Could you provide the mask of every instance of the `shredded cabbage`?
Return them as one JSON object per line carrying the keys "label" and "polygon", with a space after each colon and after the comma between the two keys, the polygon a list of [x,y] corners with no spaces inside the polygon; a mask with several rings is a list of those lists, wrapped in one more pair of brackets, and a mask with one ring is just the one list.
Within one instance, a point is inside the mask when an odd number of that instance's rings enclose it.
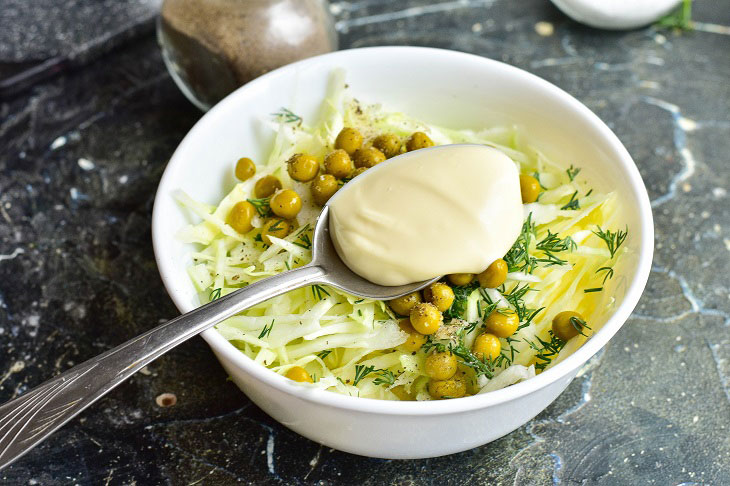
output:
{"label": "shredded cabbage", "polygon": [[[304,367],[315,381],[307,386],[367,398],[430,400],[424,368],[426,348],[450,346],[467,355],[490,307],[508,307],[521,313],[521,328],[510,338],[502,340],[502,357],[489,363],[461,364],[471,378],[469,393],[485,393],[528,379],[576,350],[598,326],[590,324],[613,303],[609,287],[616,261],[625,248],[610,252],[600,228],[619,228],[619,204],[615,195],[588,191],[587,182],[563,161],[553,161],[524,141],[516,127],[505,126],[474,130],[457,130],[428,124],[401,113],[390,112],[378,105],[364,106],[346,94],[343,71],[335,71],[317,123],[309,125],[296,116],[279,117],[268,124],[277,135],[267,163],[259,165],[253,179],[240,183],[216,206],[201,203],[179,190],[175,196],[181,206],[199,217],[202,222],[182,228],[177,235],[182,241],[197,245],[188,272],[202,304],[266,277],[309,263],[311,256],[311,233],[320,208],[313,203],[308,186],[290,179],[284,164],[295,153],[309,153],[321,159],[333,146],[335,137],[344,125],[359,129],[367,139],[381,133],[392,133],[404,138],[416,131],[425,131],[436,144],[469,142],[493,146],[508,155],[523,173],[536,175],[543,189],[538,201],[524,206],[526,222],[521,237],[527,235],[526,251],[540,261],[510,270],[505,285],[497,289],[480,289],[475,285],[456,289],[457,299],[445,333],[430,338],[423,350],[413,354],[398,348],[408,337],[398,326],[398,318],[384,302],[358,298],[329,287],[315,286],[299,289],[261,303],[217,325],[218,332],[251,359],[282,375],[295,366]],[[235,203],[251,198],[255,181],[267,175],[276,175],[285,187],[293,189],[303,198],[303,208],[297,217],[298,228],[285,238],[272,238],[268,247],[260,240],[261,217],[254,218],[254,230],[242,235],[226,223],[226,216]],[[563,309],[582,313],[589,325],[565,346],[550,333],[552,318]],[[553,234],[569,248],[553,252],[559,262],[551,261],[544,249]]]}

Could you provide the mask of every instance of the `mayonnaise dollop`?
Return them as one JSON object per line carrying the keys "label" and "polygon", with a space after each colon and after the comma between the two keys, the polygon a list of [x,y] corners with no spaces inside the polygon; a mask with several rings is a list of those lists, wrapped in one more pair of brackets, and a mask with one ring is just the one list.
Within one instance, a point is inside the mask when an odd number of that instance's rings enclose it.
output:
{"label": "mayonnaise dollop", "polygon": [[407,153],[389,160],[365,172],[349,183],[330,200],[330,232],[337,252],[348,267],[361,276],[377,284],[388,286],[402,285],[453,273],[479,273],[510,249],[522,229],[523,215],[518,171],[515,163],[500,151],[486,146],[461,144],[439,146]]}

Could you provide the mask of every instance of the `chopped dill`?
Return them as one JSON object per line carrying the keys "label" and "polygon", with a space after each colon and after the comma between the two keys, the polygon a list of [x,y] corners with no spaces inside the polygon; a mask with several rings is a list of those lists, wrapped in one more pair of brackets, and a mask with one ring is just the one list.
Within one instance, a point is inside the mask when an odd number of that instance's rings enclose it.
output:
{"label": "chopped dill", "polygon": [[[526,338],[522,338],[533,350],[537,351],[535,367],[536,370],[544,370],[557,355],[566,343],[559,338],[550,329],[548,332],[550,339],[549,341],[545,341],[536,336],[535,338],[539,344],[539,346]],[[585,321],[576,317],[570,317],[570,323],[580,334],[585,336],[582,329],[591,329]]]}
{"label": "chopped dill", "polygon": [[255,207],[257,212],[260,217],[266,217],[271,213],[270,206],[270,198],[250,198],[246,200]]}
{"label": "chopped dill", "polygon": [[260,233],[255,235],[254,240],[258,242],[263,242],[262,235]]}
{"label": "chopped dill", "polygon": [[523,224],[520,234],[514,244],[503,258],[508,266],[508,272],[515,272],[519,271],[528,273],[532,273],[537,265],[537,260],[529,255],[529,249],[530,243],[535,232],[534,223],[532,223],[532,213],[530,213]]}
{"label": "chopped dill", "polygon": [[311,249],[312,243],[310,236],[306,233],[309,229],[310,226],[308,222],[303,228],[301,228],[297,234],[297,239],[292,243],[305,249]]}
{"label": "chopped dill", "polygon": [[323,287],[315,284],[311,286],[312,291],[313,295],[317,300],[321,300],[324,299],[323,294],[328,296],[330,295],[328,291]]}
{"label": "chopped dill", "polygon": [[357,386],[360,381],[375,370],[375,367],[371,365],[372,366],[359,365],[355,365],[355,377],[353,381],[353,386]]}
{"label": "chopped dill", "polygon": [[579,201],[576,197],[579,191],[575,191],[571,196],[570,200],[565,205],[560,208],[562,210],[575,210],[580,209],[580,206]]}
{"label": "chopped dill", "polygon": [[541,307],[537,309],[524,309],[524,313],[525,317],[521,321],[520,325],[518,326],[518,330],[529,326],[538,313],[545,309],[545,307]]}
{"label": "chopped dill", "polygon": [[514,287],[508,294],[502,285],[501,289],[502,294],[508,302],[514,306],[516,304],[530,291],[532,290],[527,283],[521,286],[519,284]]}
{"label": "chopped dill", "polygon": [[[497,303],[495,302],[488,302],[486,307],[484,307],[483,312],[484,317],[488,316],[497,309]],[[481,304],[481,303],[482,302],[478,303]]]}
{"label": "chopped dill", "polygon": [[614,271],[612,267],[605,266],[607,267],[602,267],[598,269],[595,273],[605,272],[607,273],[604,275],[603,282],[601,283],[605,284],[607,280],[613,277],[614,273]]}
{"label": "chopped dill", "polygon": [[258,339],[262,339],[269,336],[274,326],[275,320],[272,320],[271,324],[267,326],[268,325],[265,325],[258,337]]}
{"label": "chopped dill", "polygon": [[478,377],[480,375],[485,375],[486,377],[491,379],[494,375],[495,367],[495,363],[486,358],[482,360],[475,355],[464,345],[463,341],[457,346],[449,345],[449,351],[453,354],[461,359],[464,365],[473,368]]}
{"label": "chopped dill", "polygon": [[558,354],[565,344],[566,343],[553,334],[552,330],[548,331],[550,337],[550,341],[545,341],[536,336],[535,337],[539,344],[539,346],[526,338],[522,338],[529,346],[529,347],[538,352],[535,356],[535,370],[544,370]]}
{"label": "chopped dill", "polygon": [[541,183],[539,172],[537,172],[537,171],[533,173],[533,177],[537,180],[539,185],[542,190],[547,190],[547,188]]}
{"label": "chopped dill", "polygon": [[287,260],[284,261],[284,262],[287,269],[287,270],[291,270],[290,266]]}
{"label": "chopped dill", "polygon": [[432,335],[428,335],[426,341],[420,349],[427,353],[433,348],[435,348],[437,352],[444,352],[446,349],[446,345],[442,343],[435,341],[434,340]]}
{"label": "chopped dill", "polygon": [[549,252],[574,251],[577,247],[577,246],[573,239],[569,236],[562,239],[557,236],[557,234],[553,233],[548,229],[547,236],[542,240],[536,244],[536,249],[545,252]]}
{"label": "chopped dill", "polygon": [[578,333],[584,336],[586,336],[583,332],[583,328],[591,330],[589,329],[592,329],[588,326],[586,321],[575,316],[571,316],[569,320],[570,324],[575,328]]}
{"label": "chopped dill", "polygon": [[687,31],[693,30],[692,11],[692,0],[683,0],[681,6],[658,20],[656,24],[658,27],[670,28]]}
{"label": "chopped dill", "polygon": [[282,107],[279,112],[273,113],[272,112],[272,116],[280,122],[289,123],[302,123],[302,118],[294,113],[290,110],[286,108]]}
{"label": "chopped dill", "polygon": [[523,298],[528,291],[535,291],[527,284],[522,285],[524,286],[517,285],[509,293],[503,292],[502,293],[505,299],[514,307],[521,324],[518,329],[525,327],[530,324],[530,323],[538,313],[544,309],[544,307],[539,309],[531,309],[526,307]]}
{"label": "chopped dill", "polygon": [[574,181],[575,177],[580,173],[581,169],[582,168],[574,168],[572,164],[571,165],[567,170],[566,168],[566,172],[571,182]]}
{"label": "chopped dill", "polygon": [[310,223],[307,223],[298,230],[296,234],[298,236],[306,231],[310,229]]}
{"label": "chopped dill", "polygon": [[376,385],[383,385],[390,386],[394,384],[396,378],[393,372],[389,370],[385,369],[377,370],[378,377],[374,379],[373,383]]}
{"label": "chopped dill", "polygon": [[615,233],[609,230],[603,231],[600,226],[597,226],[597,230],[592,232],[604,241],[609,251],[612,259],[622,244],[623,244],[627,237],[628,231],[628,226],[624,231],[618,230]]}
{"label": "chopped dill", "polygon": [[[489,306],[490,306],[494,305],[496,308],[496,305],[486,291],[486,289],[480,287],[479,289],[478,289],[481,296]],[[486,308],[485,310],[485,315],[489,315],[491,312],[486,312]]]}
{"label": "chopped dill", "polygon": [[221,296],[222,289],[220,288],[215,288],[209,295],[209,301],[213,301],[219,299]]}
{"label": "chopped dill", "polygon": [[275,221],[268,229],[269,232],[275,231],[283,228],[282,227],[281,225],[285,222],[284,221],[283,219],[279,219]]}
{"label": "chopped dill", "polygon": [[317,354],[318,357],[323,360],[330,354],[331,354],[332,350],[330,349],[326,349],[328,350],[324,350],[318,353]]}
{"label": "chopped dill", "polygon": [[466,326],[464,328],[464,332],[467,334],[473,332],[476,328],[482,324],[480,321],[473,321],[475,322],[471,322]]}
{"label": "chopped dill", "polygon": [[599,287],[595,288],[590,288],[584,289],[584,293],[588,293],[599,292],[603,290],[603,287]]}
{"label": "chopped dill", "polygon": [[536,259],[537,262],[544,263],[548,266],[559,265],[563,265],[567,263],[567,261],[556,256],[555,253],[563,252],[566,251],[571,252],[575,250],[577,246],[573,239],[569,236],[562,239],[548,229],[548,233],[545,238],[536,244],[536,250],[542,251],[545,257]]}
{"label": "chopped dill", "polygon": [[454,300],[451,306],[443,314],[445,319],[461,318],[466,310],[467,299],[474,289],[478,287],[478,282],[474,282],[465,286],[456,286],[452,288],[454,295]]}
{"label": "chopped dill", "polygon": [[301,247],[305,249],[311,249],[312,245],[311,239],[310,238],[308,234],[303,233],[299,236],[297,240],[293,241],[293,245],[294,244]]}
{"label": "chopped dill", "polygon": [[514,357],[516,352],[519,353],[519,351],[511,344],[514,342],[518,341],[517,339],[510,337],[506,337],[508,338],[505,338],[509,347],[510,357],[508,358],[504,357],[508,360],[509,365],[510,364],[514,361]]}
{"label": "chopped dill", "polygon": [[593,191],[592,187],[585,195],[584,197],[587,197],[591,195]]}

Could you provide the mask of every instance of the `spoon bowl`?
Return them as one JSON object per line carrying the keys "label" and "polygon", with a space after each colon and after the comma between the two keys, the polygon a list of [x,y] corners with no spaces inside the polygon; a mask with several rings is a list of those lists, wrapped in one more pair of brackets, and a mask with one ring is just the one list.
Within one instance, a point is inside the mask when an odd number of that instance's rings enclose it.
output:
{"label": "spoon bowl", "polygon": [[353,272],[342,260],[338,255],[330,235],[329,220],[329,207],[325,206],[317,220],[314,232],[312,253],[313,259],[310,265],[315,265],[324,269],[325,273],[322,283],[326,284],[359,297],[380,300],[388,300],[414,292],[421,289],[438,280],[440,276],[432,279],[400,286],[382,286],[373,283]]}

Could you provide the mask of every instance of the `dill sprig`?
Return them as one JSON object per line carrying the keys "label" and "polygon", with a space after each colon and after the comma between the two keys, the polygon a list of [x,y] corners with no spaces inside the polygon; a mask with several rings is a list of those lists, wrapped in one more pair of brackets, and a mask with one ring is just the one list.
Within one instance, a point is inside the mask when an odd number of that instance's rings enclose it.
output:
{"label": "dill sprig", "polygon": [[467,334],[472,332],[483,323],[479,321],[476,321],[468,323],[468,325],[464,327],[464,330]]}
{"label": "dill sprig", "polygon": [[[548,333],[550,340],[546,341],[536,336],[537,344],[524,337],[523,339],[533,350],[537,351],[535,367],[538,370],[544,370],[559,353],[566,343],[555,335],[551,329]],[[569,319],[571,324],[580,334],[586,336],[583,331],[585,328],[591,330],[586,321],[574,316]]]}
{"label": "dill sprig", "polygon": [[278,112],[272,113],[272,116],[276,118],[278,122],[291,123],[302,123],[302,118],[294,113],[290,110],[286,108],[282,107]]}
{"label": "dill sprig", "polygon": [[530,213],[523,224],[520,234],[513,245],[504,257],[504,259],[508,266],[508,272],[514,272],[519,271],[528,273],[532,273],[537,265],[537,260],[529,255],[529,249],[530,243],[535,232],[534,223],[532,223],[532,213]]}
{"label": "dill sprig", "polygon": [[463,338],[458,346],[450,344],[448,349],[453,354],[461,359],[464,365],[474,369],[477,375],[485,375],[486,377],[491,379],[494,375],[495,366],[495,362],[486,358],[480,359],[469,350],[463,343]]}
{"label": "dill sprig", "polygon": [[292,242],[292,243],[305,249],[311,249],[312,245],[312,242],[308,232],[310,228],[310,224],[308,223],[298,231],[296,240]]}
{"label": "dill sprig", "polygon": [[267,217],[271,213],[270,204],[270,198],[251,198],[246,200],[253,205],[257,212],[260,217]]}
{"label": "dill sprig", "polygon": [[595,273],[606,272],[604,276],[603,281],[602,283],[605,284],[607,280],[613,277],[614,273],[614,269],[611,267],[605,266],[607,267],[602,267],[598,269]]}
{"label": "dill sprig", "polygon": [[574,251],[577,247],[577,245],[573,239],[569,236],[562,239],[555,233],[553,233],[548,230],[547,236],[536,244],[536,249],[545,252],[551,252]]}
{"label": "dill sprig", "polygon": [[331,354],[332,350],[330,349],[326,349],[328,350],[324,350],[318,353],[317,354],[318,357],[323,360],[330,354]]}
{"label": "dill sprig", "polygon": [[542,240],[536,244],[536,250],[544,252],[544,258],[539,258],[535,260],[541,263],[545,263],[549,266],[566,264],[567,260],[562,259],[554,254],[567,251],[572,252],[578,247],[570,236],[560,239],[557,234],[551,233],[549,229],[547,236]]}
{"label": "dill sprig", "polygon": [[311,286],[312,291],[313,295],[317,300],[321,300],[324,298],[323,295],[327,295],[328,296],[330,295],[328,291],[323,287],[315,284]]}
{"label": "dill sprig", "polygon": [[357,386],[360,381],[375,370],[374,366],[355,365],[355,376],[353,382],[353,386]]}
{"label": "dill sprig", "polygon": [[520,322],[519,330],[529,325],[538,313],[544,309],[544,307],[537,309],[526,308],[523,297],[530,291],[535,291],[526,284],[522,285],[524,286],[517,285],[508,293],[502,289],[502,293],[504,297],[514,308]]}
{"label": "dill sprig", "polygon": [[618,230],[615,232],[608,230],[602,230],[600,226],[597,226],[597,230],[592,232],[604,241],[609,251],[612,259],[622,244],[623,244],[627,237],[628,231],[628,226],[624,231]]}
{"label": "dill sprig", "polygon": [[378,385],[383,385],[390,386],[394,384],[396,378],[393,372],[389,370],[385,369],[381,369],[376,372],[379,376],[374,379],[373,384]]}
{"label": "dill sprig", "polygon": [[660,27],[671,28],[688,31],[693,30],[692,13],[692,0],[683,0],[681,7],[658,20],[656,24]]}
{"label": "dill sprig", "polygon": [[545,309],[545,307],[541,307],[537,309],[533,309],[525,308],[523,304],[522,309],[523,314],[524,318],[520,319],[520,323],[517,330],[519,330],[525,327],[529,326],[538,313]]}
{"label": "dill sprig", "polygon": [[268,325],[265,325],[258,337],[258,339],[262,339],[269,336],[274,326],[275,320],[272,320],[271,324],[267,326]]}
{"label": "dill sprig", "polygon": [[[487,294],[486,289],[480,287],[479,292],[481,296],[487,304],[489,306],[484,309],[484,315],[486,316],[490,314],[496,307],[496,303],[492,301],[491,297]],[[487,312],[487,308],[491,308],[492,309]]]}
{"label": "dill sprig", "polygon": [[523,297],[530,291],[532,290],[527,283],[521,286],[519,284],[514,287],[508,294],[505,288],[502,286],[500,292],[508,302],[514,306],[522,301]]}
{"label": "dill sprig", "polygon": [[478,282],[474,282],[465,286],[456,286],[452,287],[454,294],[454,300],[450,308],[443,313],[445,319],[461,318],[464,314],[466,310],[467,299],[474,289],[478,287]]}
{"label": "dill sprig", "polygon": [[578,191],[576,190],[571,196],[569,201],[563,206],[559,209],[564,210],[575,210],[580,209],[579,199],[576,198]]}
{"label": "dill sprig", "polygon": [[472,353],[464,344],[464,337],[467,333],[466,327],[459,332],[459,344],[455,345],[451,343],[446,344],[442,342],[434,341],[432,336],[429,335],[426,342],[422,345],[422,349],[426,354],[433,349],[437,352],[446,352],[447,350],[454,355],[461,359],[462,364],[474,369],[477,375],[484,375],[491,379],[494,375],[495,367],[500,366],[505,358],[498,357],[494,360],[485,359],[481,359]]}
{"label": "dill sprig", "polygon": [[310,238],[308,234],[304,233],[301,233],[297,239],[297,240],[293,241],[292,243],[305,249],[311,249],[312,245],[312,243]]}
{"label": "dill sprig", "polygon": [[536,361],[535,366],[535,370],[544,370],[558,354],[565,344],[565,342],[560,339],[550,330],[549,333],[550,340],[546,341],[536,336],[535,337],[540,346],[526,338],[522,339],[529,345],[527,346],[538,352],[535,356]]}
{"label": "dill sprig", "polygon": [[[510,337],[506,337],[508,338],[505,338],[509,347],[510,356],[508,358],[505,354],[505,358],[508,362],[508,364],[512,364],[514,360],[514,356],[516,352],[519,353],[519,351],[514,347],[512,343],[518,341],[517,339]],[[504,353],[505,349],[502,349],[502,353]]]}
{"label": "dill sprig", "polygon": [[592,329],[588,325],[586,321],[580,318],[575,316],[571,316],[569,320],[570,323],[576,330],[580,335],[587,336],[583,333],[583,329]]}
{"label": "dill sprig", "polygon": [[581,169],[582,168],[575,168],[571,163],[571,165],[567,170],[566,168],[566,172],[571,182],[574,181],[575,177],[580,173]]}
{"label": "dill sprig", "polygon": [[209,295],[209,301],[213,301],[219,299],[221,296],[222,289],[220,288],[214,288]]}

